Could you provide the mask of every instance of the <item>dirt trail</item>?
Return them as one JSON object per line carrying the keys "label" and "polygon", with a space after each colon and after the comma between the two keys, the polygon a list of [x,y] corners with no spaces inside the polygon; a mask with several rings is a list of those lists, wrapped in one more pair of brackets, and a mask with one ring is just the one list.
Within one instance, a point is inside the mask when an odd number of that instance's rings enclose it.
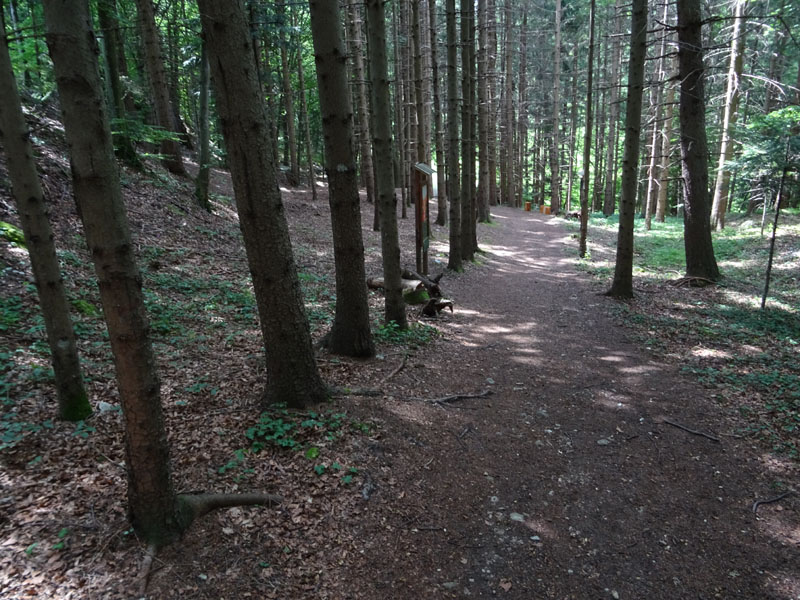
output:
{"label": "dirt trail", "polygon": [[[367,448],[377,492],[366,505],[367,521],[356,525],[364,557],[359,574],[351,573],[354,596],[371,598],[499,597],[514,598],[800,598],[800,499],[796,495],[752,511],[753,502],[780,494],[772,484],[780,480],[797,488],[797,477],[744,440],[733,436],[725,415],[701,387],[627,340],[623,329],[608,315],[615,302],[598,294],[604,290],[575,270],[564,246],[571,242],[559,219],[499,207],[493,211],[499,226],[488,229],[483,265],[459,276],[446,275],[445,290],[456,302],[456,313],[443,319],[448,338],[429,347],[392,380],[399,386],[415,385],[426,398],[490,389],[492,396],[437,405],[391,398],[374,412],[382,415],[391,434]],[[664,418],[719,438],[718,442],[664,423]]]}

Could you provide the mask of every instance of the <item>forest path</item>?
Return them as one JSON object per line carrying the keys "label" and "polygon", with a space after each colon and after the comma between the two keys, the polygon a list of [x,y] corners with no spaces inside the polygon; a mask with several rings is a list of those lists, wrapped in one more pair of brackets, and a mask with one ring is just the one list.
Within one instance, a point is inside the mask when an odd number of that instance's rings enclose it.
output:
{"label": "forest path", "polygon": [[[373,598],[498,597],[515,598],[799,598],[800,594],[800,529],[795,500],[761,506],[756,516],[751,509],[755,500],[776,497],[775,483],[786,476],[770,458],[743,440],[732,436],[724,413],[703,389],[628,340],[609,314],[615,302],[597,293],[604,290],[575,269],[565,245],[573,244],[560,219],[501,207],[492,209],[498,226],[484,229],[482,265],[461,275],[445,275],[444,292],[456,301],[456,314],[441,319],[448,338],[430,346],[392,380],[431,398],[491,389],[491,396],[436,405],[419,402],[387,403],[392,433],[369,449],[384,477],[368,510],[374,518],[357,535],[365,544],[364,574],[354,579],[354,595]],[[665,419],[717,437],[718,442],[665,423]]]}

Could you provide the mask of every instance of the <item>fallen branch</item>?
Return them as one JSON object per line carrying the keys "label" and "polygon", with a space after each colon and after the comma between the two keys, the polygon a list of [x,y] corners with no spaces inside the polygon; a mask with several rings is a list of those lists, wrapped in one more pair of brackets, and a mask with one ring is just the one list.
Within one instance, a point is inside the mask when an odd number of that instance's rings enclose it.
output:
{"label": "fallen branch", "polygon": [[707,438],[714,442],[719,443],[720,439],[712,435],[699,431],[691,429],[685,426],[675,422],[668,419],[664,419],[663,423],[673,426],[689,433],[695,435]]}
{"label": "fallen branch", "polygon": [[491,390],[487,389],[475,394],[456,394],[434,399],[412,398],[409,400],[428,403],[441,406],[458,400],[479,398],[491,395]]}
{"label": "fallen branch", "polygon": [[402,360],[398,366],[381,381],[381,385],[384,385],[387,381],[393,377],[403,369],[406,363],[408,355],[404,355]]}
{"label": "fallen branch", "polygon": [[401,275],[404,280],[414,280],[422,282],[431,297],[442,297],[442,295],[439,283],[443,275],[443,272],[433,278],[429,278],[414,271],[407,269],[403,269]]}
{"label": "fallen branch", "polygon": [[384,393],[379,389],[369,388],[356,388],[354,389],[338,387],[332,387],[329,389],[331,397],[336,398],[355,396],[379,396]]}
{"label": "fallen branch", "polygon": [[767,504],[776,502],[795,493],[793,489],[775,497],[765,500],[760,500],[755,502],[752,507],[753,514],[757,514],[758,507],[763,504]]}

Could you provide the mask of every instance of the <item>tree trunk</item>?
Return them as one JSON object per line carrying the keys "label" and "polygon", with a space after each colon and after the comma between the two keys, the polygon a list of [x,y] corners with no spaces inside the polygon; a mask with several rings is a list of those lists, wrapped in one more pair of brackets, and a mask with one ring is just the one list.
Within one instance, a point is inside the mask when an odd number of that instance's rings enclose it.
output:
{"label": "tree trunk", "polygon": [[490,186],[489,153],[489,116],[488,53],[488,20],[486,0],[478,0],[477,6],[478,34],[479,44],[477,61],[478,75],[477,79],[478,107],[478,149],[479,177],[476,201],[479,222],[486,223],[490,222],[489,205]]}
{"label": "tree trunk", "polygon": [[721,137],[721,142],[711,214],[711,227],[720,230],[724,228],[728,202],[731,172],[725,164],[733,157],[734,143],[732,135],[738,114],[739,94],[739,86],[743,68],[743,53],[746,30],[743,22],[746,0],[736,0],[734,25],[731,45],[730,64],[728,74],[726,95]]}
{"label": "tree trunk", "polygon": [[[150,85],[155,112],[158,125],[169,133],[176,131],[170,99],[159,33],[155,20],[153,0],[136,0],[140,32],[142,39],[145,58],[145,66]],[[175,139],[163,139],[160,145],[160,152],[163,156],[162,161],[165,167],[172,173],[182,176],[186,175],[179,142]]]}
{"label": "tree trunk", "polygon": [[[7,39],[4,34],[0,43],[0,98],[0,138],[7,157],[8,172],[30,260],[43,317],[55,376],[59,418],[71,421],[80,421],[92,413],[83,381],[73,326],[69,312],[69,306],[61,275],[48,213],[34,159],[29,131],[25,121],[11,62]],[[0,8],[0,32],[5,32],[3,12]]]}
{"label": "tree trunk", "polygon": [[474,256],[473,237],[473,231],[476,226],[476,221],[474,211],[474,144],[472,128],[473,122],[472,114],[473,110],[473,87],[472,83],[474,56],[474,38],[472,34],[474,19],[474,8],[471,0],[462,0],[461,9],[461,43],[462,97],[461,116],[462,128],[461,151],[462,172],[461,193],[461,254],[462,260],[473,260]]}
{"label": "tree trunk", "polygon": [[119,33],[119,25],[117,17],[116,0],[99,0],[97,6],[98,20],[104,36],[104,45],[107,70],[107,77],[111,90],[113,113],[119,121],[120,132],[114,136],[115,147],[118,155],[127,165],[135,169],[141,169],[142,165],[128,133],[128,124],[120,76],[119,59],[121,43]]}
{"label": "tree trunk", "polygon": [[351,18],[347,21],[350,28],[350,42],[352,46],[353,65],[356,82],[356,91],[358,127],[360,132],[360,150],[362,174],[365,184],[368,202],[373,205],[375,212],[379,211],[375,198],[375,182],[371,143],[371,136],[367,87],[362,48],[361,16],[357,6],[351,6]]}
{"label": "tree trunk", "polygon": [[[303,127],[306,155],[306,160],[308,172],[308,184],[312,194],[312,201],[316,202],[318,199],[316,181],[314,170],[313,155],[313,148],[310,131],[310,122],[306,95],[305,76],[302,57],[302,49],[299,50],[297,60],[298,60],[297,71],[301,111],[301,119]],[[359,235],[361,234],[359,229]]]}
{"label": "tree trunk", "polygon": [[462,207],[459,176],[459,145],[457,55],[458,39],[456,33],[456,19],[455,0],[446,0],[447,38],[447,92],[448,96],[447,107],[448,115],[447,119],[448,129],[448,175],[447,186],[450,203],[449,218],[450,222],[449,237],[449,252],[448,269],[462,271],[461,242],[461,205]]}
{"label": "tree trunk", "polygon": [[160,397],[160,388],[151,346],[141,286],[141,276],[136,264],[122,196],[96,58],[97,42],[91,31],[88,2],[63,2],[59,0],[44,0],[48,44],[61,103],[63,121],[70,150],[74,194],[84,226],[84,234],[93,259],[116,368],[117,380],[125,424],[129,514],[138,537],[161,546],[175,539],[179,533],[176,518],[177,508],[170,475],[169,454]]}
{"label": "tree trunk", "polygon": [[666,91],[665,102],[664,124],[662,132],[661,151],[660,184],[658,190],[658,196],[656,206],[656,221],[664,223],[667,209],[668,192],[670,177],[670,157],[672,150],[671,138],[672,134],[673,108],[675,93],[675,86],[671,83],[667,83],[668,86]]}
{"label": "tree trunk", "polygon": [[420,38],[420,15],[419,8],[420,0],[411,0],[412,10],[412,20],[413,66],[415,85],[415,95],[417,119],[417,125],[416,138],[417,149],[416,156],[417,162],[425,163],[427,155],[426,117],[424,97],[422,65],[422,54]]}
{"label": "tree trunk", "polygon": [[267,403],[286,402],[289,406],[299,408],[324,401],[328,394],[318,374],[290,241],[286,218],[276,178],[276,162],[269,139],[270,131],[265,113],[242,0],[228,1],[201,0],[199,4],[204,34],[208,45],[218,109],[229,158],[236,201],[264,339],[268,377],[264,398]]}
{"label": "tree trunk", "polygon": [[437,171],[437,203],[438,207],[436,225],[445,226],[447,221],[447,207],[446,164],[444,142],[444,133],[442,121],[441,100],[438,58],[438,38],[436,12],[436,0],[428,0],[429,10],[431,57],[433,99],[435,152]]}
{"label": "tree trunk", "polygon": [[211,208],[208,197],[210,162],[209,123],[209,100],[210,68],[208,58],[206,41],[201,41],[200,75],[199,88],[198,143],[199,147],[198,166],[198,172],[195,184],[195,197],[200,207],[211,213]]}
{"label": "tree trunk", "polygon": [[621,27],[621,0],[616,0],[614,11],[615,35],[612,41],[613,46],[611,64],[609,108],[609,127],[608,142],[606,146],[606,172],[603,212],[606,217],[614,214],[616,207],[616,167],[617,125],[619,110],[619,69],[621,50],[620,37]]}
{"label": "tree trunk", "polygon": [[551,169],[551,200],[550,205],[552,214],[558,214],[561,205],[560,176],[560,143],[559,139],[560,131],[559,119],[560,115],[560,83],[561,61],[561,29],[562,7],[561,0],[556,0],[555,9],[555,37],[553,67],[553,100],[552,109],[553,113],[552,128]]}
{"label": "tree trunk", "polygon": [[633,0],[631,28],[631,43],[630,47],[624,149],[618,237],[614,279],[608,295],[619,298],[629,298],[633,297],[632,280],[634,240],[634,217],[638,178],[638,165],[641,129],[642,95],[644,76],[644,64],[646,51],[647,15],[647,0]]}
{"label": "tree trunk", "polygon": [[580,44],[576,43],[573,47],[572,78],[571,107],[570,126],[569,149],[569,160],[567,182],[566,211],[571,211],[573,188],[574,171],[577,130],[577,105],[578,103],[577,84],[579,76],[578,69],[578,57]]}
{"label": "tree trunk", "polygon": [[296,187],[299,183],[299,167],[293,93],[290,76],[290,70],[288,56],[289,48],[289,42],[286,37],[286,30],[288,26],[286,11],[286,2],[282,0],[276,4],[276,10],[279,16],[279,28],[282,92],[285,115],[285,122],[289,160],[288,164],[289,168],[287,179],[289,186]]}
{"label": "tree trunk", "polygon": [[358,180],[353,142],[353,114],[348,90],[345,47],[342,39],[338,0],[310,0],[310,14],[325,150],[326,173],[328,177],[336,278],[336,292],[335,315],[328,344],[333,353],[359,357],[373,356],[374,350],[370,330],[364,263],[364,248],[362,238]]}
{"label": "tree trunk", "polygon": [[386,47],[385,14],[382,0],[366,0],[366,19],[368,30],[369,71],[372,92],[371,99],[371,111],[374,117],[374,126],[372,131],[375,166],[377,200],[380,205],[381,233],[381,243],[385,288],[385,323],[395,322],[401,330],[407,328],[407,320],[404,300],[402,294],[399,239],[397,226],[396,203],[392,165],[391,107],[389,93],[389,86]]}
{"label": "tree trunk", "polygon": [[678,51],[680,87],[679,112],[681,131],[682,171],[684,186],[684,237],[686,256],[686,276],[717,280],[720,274],[715,260],[711,236],[708,179],[708,155],[706,133],[705,110],[704,73],[701,33],[702,21],[700,0],[678,0]]}
{"label": "tree trunk", "polygon": [[595,19],[595,0],[590,0],[589,31],[589,43],[587,63],[587,87],[585,132],[582,164],[584,174],[581,183],[580,206],[580,237],[579,252],[582,259],[586,254],[586,243],[588,223],[589,201],[589,184],[591,168],[590,159],[592,140],[592,116],[593,73],[594,51]]}

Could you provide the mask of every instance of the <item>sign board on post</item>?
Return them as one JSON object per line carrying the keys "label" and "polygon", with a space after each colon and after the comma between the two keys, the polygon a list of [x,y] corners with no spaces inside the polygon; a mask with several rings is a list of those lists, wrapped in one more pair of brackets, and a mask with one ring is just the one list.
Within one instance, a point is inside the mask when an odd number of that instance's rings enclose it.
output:
{"label": "sign board on post", "polygon": [[429,207],[430,191],[432,187],[432,175],[436,172],[424,163],[416,163],[412,170],[412,191],[415,202],[416,244],[416,267],[418,272],[424,275],[428,274],[428,252],[430,237]]}

